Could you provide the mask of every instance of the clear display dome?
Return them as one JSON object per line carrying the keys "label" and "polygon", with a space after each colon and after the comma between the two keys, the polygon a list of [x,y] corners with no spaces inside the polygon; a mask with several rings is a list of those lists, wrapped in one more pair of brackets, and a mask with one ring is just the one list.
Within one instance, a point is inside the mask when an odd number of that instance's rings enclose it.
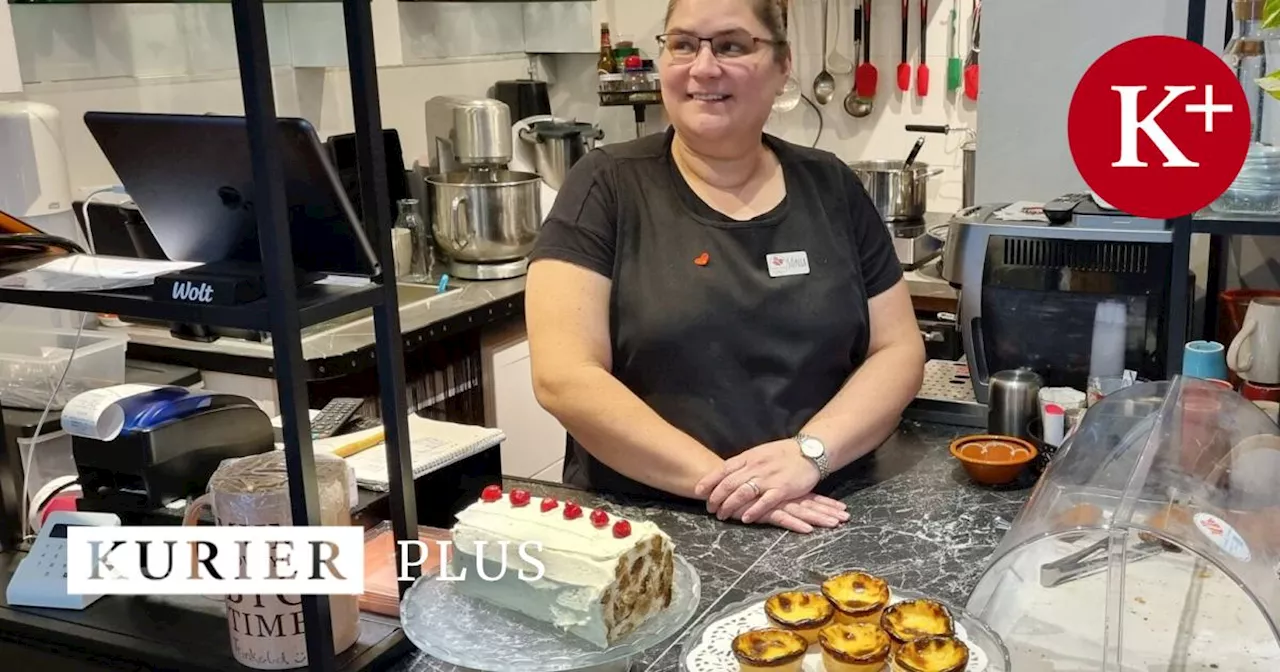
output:
{"label": "clear display dome", "polygon": [[1107,396],[1087,411],[1078,429],[1059,450],[1002,541],[967,602],[967,610],[988,624],[1005,642],[1017,672],[1263,671],[1280,670],[1280,430],[1258,407],[1235,392],[1208,381],[1180,377],[1175,380],[1138,384]]}

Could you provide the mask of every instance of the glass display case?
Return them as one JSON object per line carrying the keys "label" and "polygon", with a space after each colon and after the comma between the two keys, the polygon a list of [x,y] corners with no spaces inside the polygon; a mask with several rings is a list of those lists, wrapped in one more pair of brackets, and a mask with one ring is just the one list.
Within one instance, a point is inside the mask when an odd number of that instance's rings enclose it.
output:
{"label": "glass display case", "polygon": [[967,602],[967,610],[988,624],[1003,640],[1018,672],[1280,670],[1280,429],[1253,403],[1214,382],[1180,377],[1123,388],[1089,408],[1075,433],[1062,446],[991,559]]}

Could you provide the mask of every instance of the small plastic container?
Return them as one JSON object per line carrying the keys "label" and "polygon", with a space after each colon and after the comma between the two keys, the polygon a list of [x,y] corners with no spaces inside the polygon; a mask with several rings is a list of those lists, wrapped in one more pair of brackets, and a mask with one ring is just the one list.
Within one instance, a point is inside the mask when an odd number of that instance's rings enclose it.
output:
{"label": "small plastic container", "polygon": [[23,464],[29,466],[30,472],[28,479],[28,492],[34,493],[41,487],[58,477],[77,475],[77,468],[74,460],[72,446],[72,436],[61,430],[49,432],[47,428],[34,442],[31,438],[15,437]]}
{"label": "small plastic container", "polygon": [[76,344],[76,330],[6,328],[0,331],[0,396],[5,406],[42,410],[48,402],[69,364],[68,370],[51,408],[58,411],[70,400],[82,392],[125,382],[125,357],[128,341],[127,334],[83,329],[72,359],[72,349]]}

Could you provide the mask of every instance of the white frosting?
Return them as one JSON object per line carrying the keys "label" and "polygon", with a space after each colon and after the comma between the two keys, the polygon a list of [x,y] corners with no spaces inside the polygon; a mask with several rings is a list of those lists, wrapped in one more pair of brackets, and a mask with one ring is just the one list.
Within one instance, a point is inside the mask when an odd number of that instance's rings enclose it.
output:
{"label": "white frosting", "polygon": [[[581,597],[584,602],[598,597],[600,590],[614,581],[618,560],[654,535],[670,540],[658,526],[650,522],[627,519],[631,527],[630,535],[622,538],[614,537],[613,524],[622,519],[610,513],[608,525],[598,528],[589,520],[593,509],[583,507],[581,516],[571,520],[564,517],[566,502],[560,501],[554,510],[541,511],[542,497],[531,496],[528,505],[516,507],[511,502],[509,492],[504,492],[502,498],[494,502],[477,501],[459,513],[453,531],[454,547],[472,555],[481,555],[496,562],[503,562],[504,541],[507,571],[534,574],[539,568],[521,558],[519,551],[521,542],[541,543],[541,550],[532,545],[525,551],[543,564],[545,578],[561,584],[588,586],[596,590],[583,591]],[[573,611],[583,606],[573,599],[574,604],[566,605]],[[483,547],[477,548],[477,542],[485,542]]]}

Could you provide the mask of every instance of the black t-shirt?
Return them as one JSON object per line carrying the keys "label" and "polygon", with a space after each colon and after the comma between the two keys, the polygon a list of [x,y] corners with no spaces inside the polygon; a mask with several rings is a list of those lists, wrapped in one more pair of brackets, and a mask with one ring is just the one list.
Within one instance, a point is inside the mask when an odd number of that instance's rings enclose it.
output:
{"label": "black t-shirt", "polygon": [[[572,262],[611,278],[610,317],[613,375],[667,421],[726,459],[759,444],[795,435],[834,395],[865,359],[869,340],[867,300],[891,287],[903,276],[888,230],[856,175],[833,154],[793,144],[766,134],[762,139],[780,161],[787,194],[774,210],[747,221],[732,220],[704,203],[683,178],[670,155],[672,129],[664,133],[596,148],[573,165],[546,219],[532,259],[552,258]],[[567,442],[563,476],[566,483],[609,491],[670,497],[605,467],[571,437]]]}

